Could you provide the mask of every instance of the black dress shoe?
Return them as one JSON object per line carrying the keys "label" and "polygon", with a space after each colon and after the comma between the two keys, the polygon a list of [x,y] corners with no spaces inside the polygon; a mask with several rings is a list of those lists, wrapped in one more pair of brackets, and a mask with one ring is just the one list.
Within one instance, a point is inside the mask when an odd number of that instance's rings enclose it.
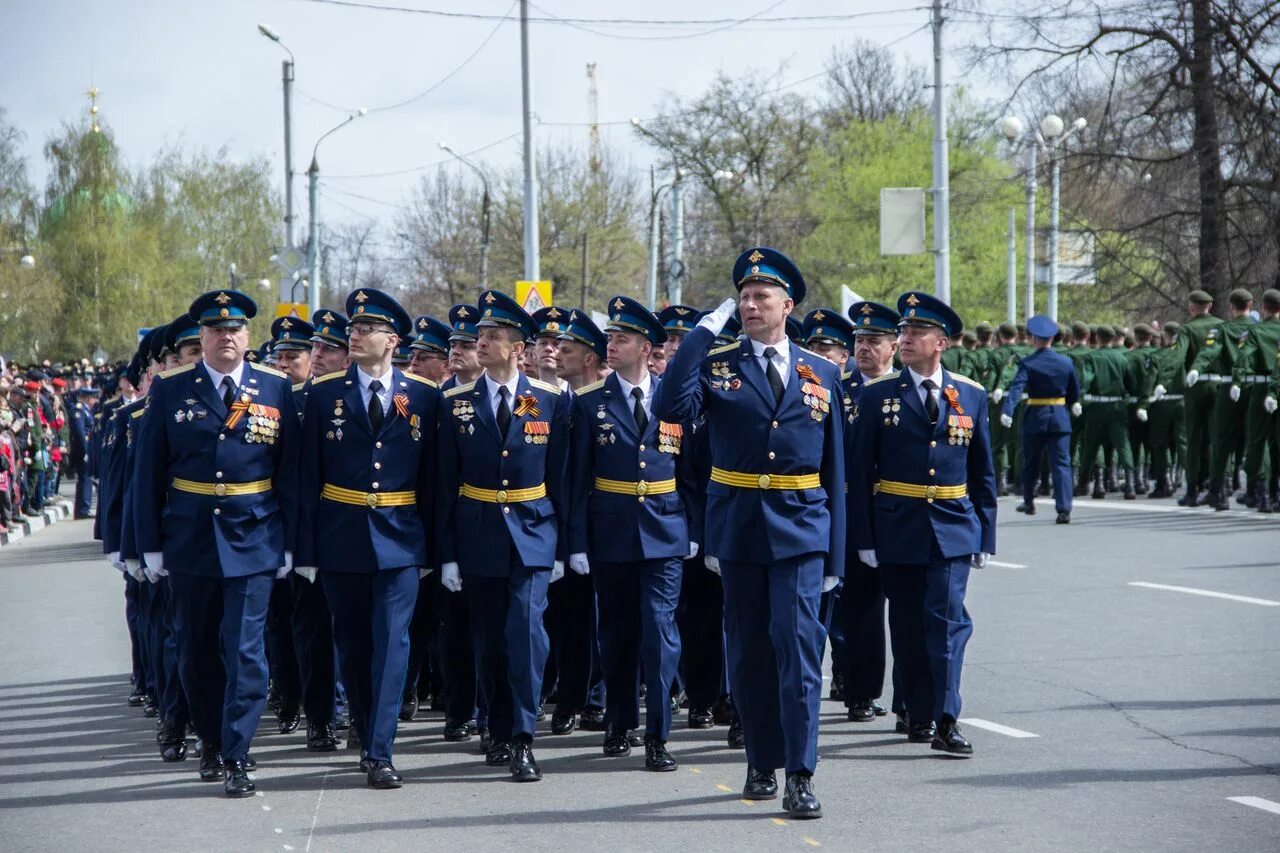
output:
{"label": "black dress shoe", "polygon": [[535,718],[537,722],[541,722],[545,720],[546,716],[545,703],[541,703],[538,707]]}
{"label": "black dress shoe", "polygon": [[307,749],[313,751],[327,752],[336,750],[338,744],[337,735],[332,723],[309,723],[307,735]]}
{"label": "black dress shoe", "polygon": [[895,729],[895,733],[900,734],[909,734],[909,722],[907,714],[903,712],[896,713]]}
{"label": "black dress shoe", "polygon": [[713,706],[712,711],[713,719],[716,725],[728,726],[732,723],[734,713],[730,697],[727,695],[719,698]]}
{"label": "black dress shoe", "polygon": [[200,762],[199,777],[202,781],[213,782],[223,778],[224,768],[223,757],[216,747],[206,745]]}
{"label": "black dress shoe", "polygon": [[785,791],[783,801],[783,808],[792,819],[801,820],[822,818],[821,804],[813,791],[812,780],[808,773],[801,772],[787,773]]}
{"label": "black dress shoe", "polygon": [[745,749],[745,736],[743,726],[740,719],[736,715],[730,724],[727,736],[727,746],[731,749]]}
{"label": "black dress shoe", "polygon": [[256,790],[256,784],[248,777],[248,769],[243,761],[229,761],[224,768],[224,791],[228,797],[241,798],[252,796]]}
{"label": "black dress shoe", "polygon": [[522,739],[513,743],[510,761],[510,771],[512,778],[515,782],[535,782],[541,780],[542,774],[533,754],[530,741]]}
{"label": "black dress shoe", "polygon": [[552,734],[559,735],[564,735],[569,734],[576,730],[578,723],[578,714],[571,712],[561,713],[558,708],[552,717],[550,728]]}
{"label": "black dress shoe", "polygon": [[132,707],[141,707],[145,702],[146,696],[145,691],[140,688],[135,688],[130,694],[127,699],[127,704]]}
{"label": "black dress shoe", "polygon": [[1034,504],[1025,502],[1016,507],[1016,511],[1030,515],[1034,515],[1036,512]]}
{"label": "black dress shoe", "polygon": [[847,714],[847,719],[852,722],[872,722],[875,718],[875,713],[874,706],[871,700],[857,700],[848,707]]}
{"label": "black dress shoe", "polygon": [[961,735],[958,723],[948,718],[944,718],[937,727],[937,732],[932,739],[931,748],[935,750],[942,751],[952,755],[966,757],[973,754],[973,749],[970,743]]}
{"label": "black dress shoe", "polygon": [[873,700],[871,705],[876,717],[885,717],[888,713],[888,709]]}
{"label": "black dress shoe", "polygon": [[360,759],[358,765],[359,770],[367,775],[371,769],[372,763],[368,757],[367,752],[361,750]]}
{"label": "black dress shoe", "polygon": [[604,741],[603,750],[604,755],[611,757],[621,757],[628,756],[631,751],[631,745],[625,732],[609,732],[606,736]]}
{"label": "black dress shoe", "polygon": [[644,738],[645,754],[645,769],[654,772],[671,772],[677,769],[678,764],[665,747],[665,743],[655,736],[649,735]]}
{"label": "black dress shoe", "polygon": [[836,673],[833,676],[829,690],[829,699],[836,701],[844,701],[844,680],[842,674]]}
{"label": "black dress shoe", "polygon": [[299,728],[300,722],[299,712],[295,711],[285,711],[278,715],[278,729],[280,734],[286,735],[294,733]]}
{"label": "black dress shoe", "polygon": [[257,765],[255,757],[251,754],[247,753],[244,759],[242,760],[246,768],[251,771],[256,769]]}
{"label": "black dress shoe", "polygon": [[185,727],[178,727],[166,725],[161,728],[158,739],[161,750],[162,761],[171,763],[185,760],[187,753],[187,746],[185,738]]}
{"label": "black dress shoe", "polygon": [[713,728],[715,724],[712,709],[702,708],[693,708],[691,707],[688,714],[688,728],[693,729],[706,729]]}
{"label": "black dress shoe", "polygon": [[511,762],[513,753],[511,744],[507,743],[495,743],[490,745],[486,753],[485,762],[487,766],[504,766]]}
{"label": "black dress shoe", "polygon": [[401,776],[390,762],[384,761],[370,761],[367,773],[367,784],[371,787],[377,789],[396,789],[402,787],[403,781]]}
{"label": "black dress shoe", "polygon": [[448,742],[463,742],[471,740],[472,736],[472,731],[466,722],[446,722],[444,733],[444,739]]}
{"label": "black dress shoe", "polygon": [[148,718],[157,718],[159,715],[159,710],[158,706],[154,704],[153,700],[148,696],[143,711],[144,716]]}
{"label": "black dress shoe", "polygon": [[486,727],[479,727],[477,731],[480,752],[484,753],[487,752],[491,745],[491,739],[489,729]]}
{"label": "black dress shoe", "polygon": [[776,771],[757,769],[749,766],[745,785],[743,791],[743,798],[749,800],[769,800],[777,797],[777,790]]}
{"label": "black dress shoe", "polygon": [[919,723],[912,721],[909,726],[908,740],[912,743],[931,743],[936,733],[936,729],[935,724],[931,721]]}
{"label": "black dress shoe", "polygon": [[346,749],[350,751],[359,751],[363,749],[357,727],[355,725],[351,725],[348,730],[346,742]]}
{"label": "black dress shoe", "polygon": [[669,701],[670,709],[672,714],[678,714],[681,708],[682,700],[680,695],[678,695],[669,697]]}
{"label": "black dress shoe", "polygon": [[588,706],[581,711],[578,727],[585,731],[604,731],[606,726],[605,721],[605,712],[603,708],[592,706]]}
{"label": "black dress shoe", "polygon": [[401,707],[399,711],[398,717],[400,721],[407,722],[413,720],[418,708],[418,698],[415,691],[411,691],[403,697]]}
{"label": "black dress shoe", "polygon": [[344,713],[340,712],[335,715],[334,726],[337,731],[345,731],[349,730],[351,726],[349,717]]}
{"label": "black dress shoe", "polygon": [[638,729],[627,731],[627,740],[630,746],[638,748],[644,745],[645,741],[644,736]]}
{"label": "black dress shoe", "polygon": [[1061,512],[1057,514],[1055,522],[1057,524],[1070,524],[1070,512]]}

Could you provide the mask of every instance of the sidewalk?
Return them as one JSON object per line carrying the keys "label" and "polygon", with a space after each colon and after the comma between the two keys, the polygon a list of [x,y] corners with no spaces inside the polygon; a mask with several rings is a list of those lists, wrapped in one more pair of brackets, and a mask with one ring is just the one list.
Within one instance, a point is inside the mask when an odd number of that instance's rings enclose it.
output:
{"label": "sidewalk", "polygon": [[22,516],[14,520],[7,533],[0,533],[0,547],[19,541],[40,530],[64,520],[71,518],[73,511],[73,498],[63,492],[74,494],[74,482],[68,482],[65,477],[58,494],[47,501],[41,515],[33,517]]}

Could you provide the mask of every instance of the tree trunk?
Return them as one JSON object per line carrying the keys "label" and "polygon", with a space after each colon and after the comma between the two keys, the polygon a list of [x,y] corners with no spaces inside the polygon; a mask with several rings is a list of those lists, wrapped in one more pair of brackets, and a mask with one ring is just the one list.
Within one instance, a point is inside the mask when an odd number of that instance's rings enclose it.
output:
{"label": "tree trunk", "polygon": [[1220,307],[1225,304],[1229,283],[1222,267],[1223,230],[1225,226],[1224,195],[1221,162],[1220,134],[1214,88],[1212,0],[1192,0],[1192,60],[1190,66],[1191,89],[1194,114],[1194,147],[1197,161],[1200,210],[1199,270],[1201,287],[1214,297],[1216,305]]}

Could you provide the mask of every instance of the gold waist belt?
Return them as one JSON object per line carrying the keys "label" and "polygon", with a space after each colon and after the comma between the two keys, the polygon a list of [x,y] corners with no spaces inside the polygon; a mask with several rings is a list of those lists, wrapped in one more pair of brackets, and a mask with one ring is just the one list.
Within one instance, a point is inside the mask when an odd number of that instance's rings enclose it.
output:
{"label": "gold waist belt", "polygon": [[225,483],[221,482],[211,483],[174,478],[171,482],[172,487],[177,490],[193,494],[222,497],[227,496],[237,496],[263,493],[272,489],[272,479],[266,479],[244,483]]}
{"label": "gold waist belt", "polygon": [[545,483],[534,487],[521,489],[509,489],[493,490],[480,488],[464,483],[458,491],[461,496],[484,502],[501,504],[525,502],[531,501],[546,497],[547,493]]}
{"label": "gold waist belt", "polygon": [[967,496],[967,485],[946,486],[942,485],[924,485],[883,480],[876,482],[875,491],[879,493],[930,500],[939,499],[959,499]]}
{"label": "gold waist belt", "polygon": [[1026,401],[1029,406],[1066,406],[1066,397],[1056,397],[1054,398],[1030,398]]}
{"label": "gold waist belt", "polygon": [[660,481],[620,481],[597,477],[593,480],[595,490],[605,492],[633,496],[660,495],[676,492],[676,479],[671,479]]}
{"label": "gold waist belt", "polygon": [[395,506],[408,506],[416,504],[417,498],[415,491],[395,491],[372,493],[353,490],[326,483],[322,486],[321,498],[335,502],[372,508]]}
{"label": "gold waist belt", "polygon": [[710,477],[711,481],[730,486],[747,489],[780,490],[793,490],[821,488],[820,475],[816,473],[795,475],[779,474],[756,474],[726,471],[713,466]]}

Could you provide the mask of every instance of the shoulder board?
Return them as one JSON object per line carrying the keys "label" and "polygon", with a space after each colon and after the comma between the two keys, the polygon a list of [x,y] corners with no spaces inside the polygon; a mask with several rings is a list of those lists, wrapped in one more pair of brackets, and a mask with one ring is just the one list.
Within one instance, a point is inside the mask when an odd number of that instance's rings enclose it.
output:
{"label": "shoulder board", "polygon": [[895,379],[900,375],[900,371],[892,371],[879,377],[869,380],[866,384],[867,387],[887,380]]}
{"label": "shoulder board", "polygon": [[986,389],[978,382],[964,375],[956,373],[950,373],[950,377],[956,381],[967,385],[984,390]]}
{"label": "shoulder board", "polygon": [[138,418],[142,416],[146,413],[147,409],[146,407],[138,410],[131,413],[130,417],[134,419]]}
{"label": "shoulder board", "polygon": [[191,370],[196,366],[196,361],[188,364],[166,370],[159,374],[160,378],[169,378]]}
{"label": "shoulder board", "polygon": [[846,371],[841,374],[841,381],[848,381],[853,375],[853,371]]}
{"label": "shoulder board", "polygon": [[444,397],[449,398],[471,391],[475,387],[476,383],[475,381],[462,385],[458,385],[444,392]]}
{"label": "shoulder board", "polygon": [[807,348],[797,345],[792,345],[798,350],[814,358],[819,359],[835,366],[835,362]]}
{"label": "shoulder board", "polygon": [[731,351],[740,347],[741,343],[740,341],[735,341],[734,343],[728,344],[718,347],[712,349],[708,352],[708,356],[712,356]]}
{"label": "shoulder board", "polygon": [[598,382],[592,383],[577,390],[575,394],[579,396],[598,390],[604,386],[606,380],[599,380]]}
{"label": "shoulder board", "polygon": [[537,379],[529,378],[528,380],[531,385],[542,390],[559,395],[563,391],[560,387],[542,381]]}
{"label": "shoulder board", "polygon": [[306,381],[292,385],[292,390],[295,392],[302,391],[306,386]]}
{"label": "shoulder board", "polygon": [[427,385],[433,388],[438,388],[439,386],[434,382],[423,377],[404,371],[403,376],[408,379]]}
{"label": "shoulder board", "polygon": [[345,376],[347,371],[346,370],[342,370],[329,373],[312,380],[312,384],[314,385],[337,378]]}
{"label": "shoulder board", "polygon": [[282,378],[288,379],[289,377],[285,373],[270,367],[258,364],[254,364],[251,369]]}

